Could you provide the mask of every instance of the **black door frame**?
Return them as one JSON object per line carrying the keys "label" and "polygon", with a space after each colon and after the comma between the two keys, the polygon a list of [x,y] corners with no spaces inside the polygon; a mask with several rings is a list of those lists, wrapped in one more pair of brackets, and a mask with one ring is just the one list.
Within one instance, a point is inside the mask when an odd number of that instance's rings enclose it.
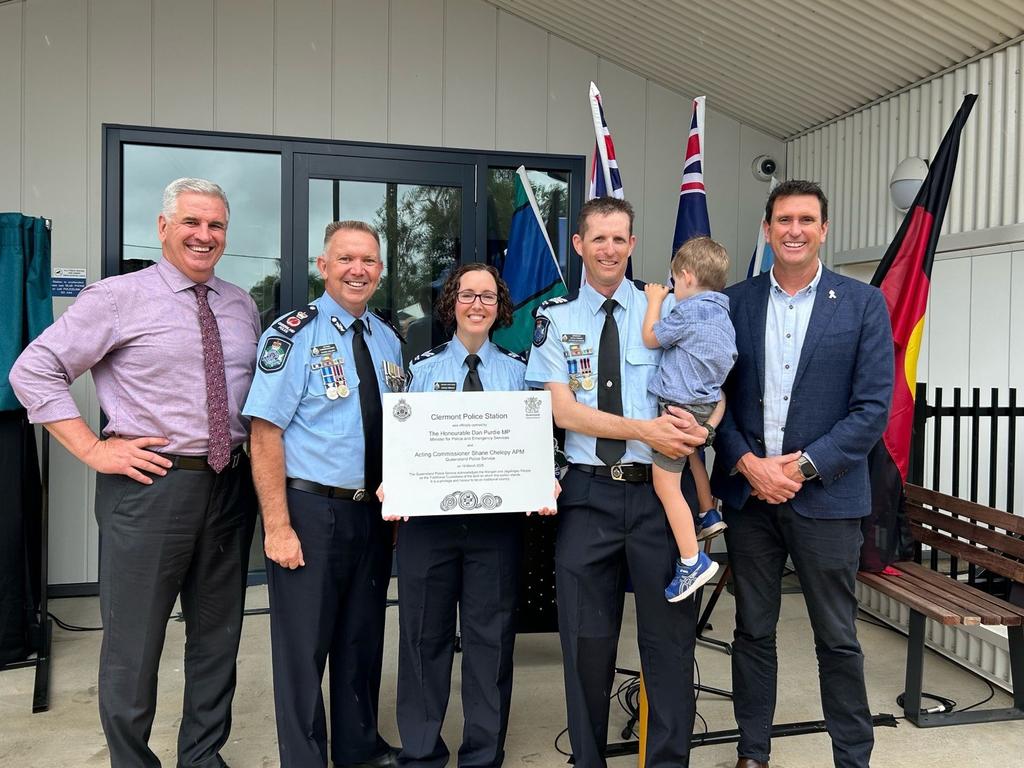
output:
{"label": "black door frame", "polygon": [[[297,164],[322,162],[316,156],[347,158],[368,170],[377,162],[379,167],[393,167],[383,161],[469,166],[474,169],[472,198],[464,194],[463,211],[476,214],[464,218],[463,262],[483,259],[487,233],[487,179],[490,168],[514,168],[524,164],[529,170],[570,172],[568,219],[571,232],[583,201],[586,176],[586,159],[580,155],[549,154],[442,148],[209,131],[201,131],[104,123],[102,127],[103,142],[102,177],[101,276],[118,275],[120,267],[123,214],[121,199],[123,180],[123,146],[127,144],[278,154],[281,159],[281,313],[306,304],[306,240],[308,209],[298,210],[295,203],[297,195],[308,203],[308,185],[296,183]],[[580,258],[569,248],[566,282],[571,286],[579,284],[582,268]],[[303,253],[302,260],[293,257],[295,253]]]}

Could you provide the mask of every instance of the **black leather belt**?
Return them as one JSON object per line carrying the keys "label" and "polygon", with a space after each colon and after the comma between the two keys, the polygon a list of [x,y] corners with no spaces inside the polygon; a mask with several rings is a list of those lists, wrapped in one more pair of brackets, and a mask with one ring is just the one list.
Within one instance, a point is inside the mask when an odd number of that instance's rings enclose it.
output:
{"label": "black leather belt", "polygon": [[[213,471],[208,462],[208,457],[205,455],[179,455],[163,453],[157,454],[173,462],[171,468],[194,471]],[[243,454],[243,448],[240,446],[235,448],[225,469],[233,469],[237,467]]]}
{"label": "black leather belt", "polygon": [[363,502],[369,502],[376,499],[364,489],[349,489],[323,485],[315,482],[296,478],[288,478],[286,482],[287,486],[294,489],[327,497]]}
{"label": "black leather belt", "polygon": [[628,464],[618,464],[610,466],[600,465],[570,464],[570,468],[592,476],[607,477],[617,481],[634,483],[651,482],[651,464],[630,463]]}

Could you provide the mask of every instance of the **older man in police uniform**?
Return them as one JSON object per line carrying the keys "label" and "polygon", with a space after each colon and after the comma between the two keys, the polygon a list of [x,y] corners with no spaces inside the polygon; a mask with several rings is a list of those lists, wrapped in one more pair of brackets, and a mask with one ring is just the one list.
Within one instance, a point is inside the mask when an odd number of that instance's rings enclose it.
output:
{"label": "older man in police uniform", "polygon": [[632,234],[633,210],[627,201],[601,197],[583,205],[572,244],[583,259],[587,281],[576,294],[546,302],[538,312],[526,382],[550,390],[555,421],[566,430],[565,451],[571,466],[562,484],[556,557],[556,580],[570,738],[577,768],[604,768],[608,709],[627,573],[635,591],[640,654],[651,709],[646,754],[647,768],[678,768],[687,764],[695,711],[692,687],[695,616],[693,600],[670,605],[664,598],[663,587],[671,577],[676,551],[666,518],[651,485],[651,448],[674,457],[688,454],[707,439],[707,431],[681,410],[659,416],[655,397],[648,392],[648,381],[657,370],[661,350],[647,350],[640,335],[647,302],[643,290],[623,277],[637,238]]}
{"label": "older man in police uniform", "polygon": [[281,767],[304,768],[328,765],[327,728],[321,686],[325,665],[330,658],[331,758],[336,766],[393,766],[394,752],[378,733],[377,714],[382,658],[386,594],[391,569],[392,528],[382,520],[375,492],[381,478],[381,387],[400,392],[404,386],[399,339],[390,325],[366,309],[382,271],[378,233],[363,222],[345,221],[329,224],[317,265],[325,283],[325,293],[309,306],[280,318],[264,334],[259,344],[257,374],[243,412],[253,417],[253,473],[263,518],[269,585],[274,691]]}

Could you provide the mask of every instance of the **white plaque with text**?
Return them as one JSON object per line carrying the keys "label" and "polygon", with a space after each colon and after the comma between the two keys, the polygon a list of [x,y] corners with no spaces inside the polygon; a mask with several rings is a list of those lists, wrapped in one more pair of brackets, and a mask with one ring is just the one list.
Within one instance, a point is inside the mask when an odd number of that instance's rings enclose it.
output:
{"label": "white plaque with text", "polygon": [[383,393],[383,480],[385,496],[382,515],[409,516],[536,511],[542,507],[555,508],[554,491],[555,482],[550,394],[545,391],[509,392],[441,392]]}

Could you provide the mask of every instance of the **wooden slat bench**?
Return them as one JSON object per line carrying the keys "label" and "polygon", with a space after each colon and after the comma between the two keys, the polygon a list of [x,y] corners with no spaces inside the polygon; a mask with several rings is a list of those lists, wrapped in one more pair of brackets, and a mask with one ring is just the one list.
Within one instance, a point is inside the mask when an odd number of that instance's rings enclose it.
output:
{"label": "wooden slat bench", "polygon": [[[910,611],[904,708],[906,718],[919,727],[1024,719],[1024,607],[1016,606],[914,562],[900,562],[893,565],[900,575],[860,572],[857,577],[862,583],[908,606]],[[922,681],[926,617],[945,625],[1002,625],[1007,626],[1014,706],[1006,708],[932,713],[921,713]],[[912,535],[918,541],[1019,583],[1024,583],[1024,518],[913,485],[907,484],[906,509]]]}

